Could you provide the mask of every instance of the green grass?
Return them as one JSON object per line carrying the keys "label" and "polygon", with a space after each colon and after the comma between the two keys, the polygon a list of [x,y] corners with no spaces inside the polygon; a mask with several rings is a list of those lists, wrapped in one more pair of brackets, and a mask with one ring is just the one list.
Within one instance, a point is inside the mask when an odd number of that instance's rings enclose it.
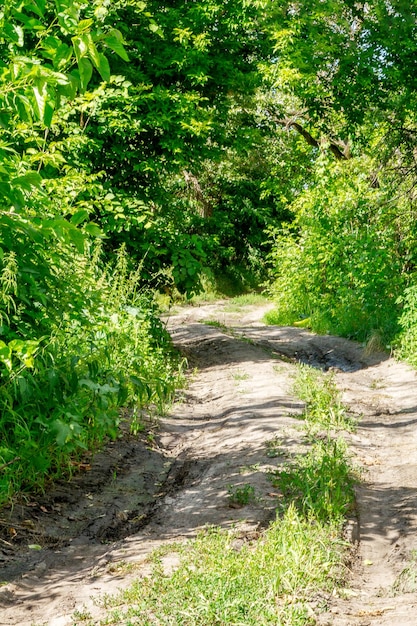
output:
{"label": "green grass", "polygon": [[293,392],[306,404],[302,416],[306,425],[306,430],[313,434],[322,429],[326,430],[331,429],[352,431],[355,427],[356,423],[355,419],[350,415],[341,400],[339,391],[335,383],[333,374],[329,373],[325,374],[307,365],[299,365],[293,387]]}
{"label": "green grass", "polygon": [[400,573],[392,586],[391,596],[396,596],[407,593],[416,593],[417,589],[417,550],[412,550],[409,557],[409,564]]}
{"label": "green grass", "polygon": [[[345,571],[344,562],[350,546],[340,538],[344,519],[353,507],[355,474],[351,466],[349,452],[344,440],[334,437],[334,432],[345,428],[347,418],[333,379],[300,366],[295,385],[298,394],[306,403],[305,428],[311,439],[312,424],[319,433],[305,454],[296,456],[269,474],[274,487],[280,494],[276,520],[254,541],[244,541],[237,531],[208,527],[195,538],[185,543],[166,546],[151,556],[152,574],[137,580],[129,589],[116,596],[103,598],[108,615],[99,625],[148,626],[312,626],[316,623],[315,615],[326,608],[325,602],[316,602],[343,584]],[[238,489],[229,487],[229,500],[243,505],[249,503],[255,494],[249,484]],[[277,437],[265,444],[268,455],[273,458],[282,445]],[[179,560],[173,571],[165,572],[163,558],[172,553]],[[323,427],[327,433],[323,439]]]}
{"label": "green grass", "polygon": [[273,458],[286,455],[286,451],[282,444],[283,444],[282,440],[278,436],[274,436],[272,439],[268,440],[265,444],[266,454],[269,458]]}
{"label": "green grass", "polygon": [[267,297],[261,294],[257,293],[248,293],[230,299],[225,307],[224,306],[224,311],[229,312],[239,312],[243,308],[247,306],[260,306],[268,304],[269,301]]}
{"label": "green grass", "polygon": [[271,475],[273,485],[281,490],[286,497],[291,499],[295,506],[302,512],[305,517],[317,519],[324,523],[328,521],[338,521],[342,523],[344,518],[351,510],[354,500],[354,488],[355,476],[351,466],[344,439],[329,439],[316,441],[307,455],[299,455],[291,464],[280,469]]}
{"label": "green grass", "polygon": [[235,381],[245,381],[250,379],[250,375],[244,372],[243,372],[240,371],[233,374],[232,377]]}
{"label": "green grass", "polygon": [[[274,308],[266,313],[264,316],[264,322],[269,325],[286,326],[294,326],[295,322],[300,320],[290,312],[284,311],[280,309]],[[309,317],[305,320],[309,322]]]}
{"label": "green grass", "polygon": [[217,320],[202,320],[201,323],[205,325],[213,327],[218,328],[223,331],[227,331],[229,330],[227,326],[219,321]]}
{"label": "green grass", "polygon": [[319,523],[311,524],[291,505],[283,517],[274,522],[258,542],[248,542],[238,549],[234,547],[235,534],[208,528],[194,540],[180,547],[181,562],[172,575],[165,575],[161,563],[156,563],[150,576],[136,581],[132,587],[107,603],[113,605],[104,624],[152,626],[158,625],[171,626],[228,626],[291,625],[298,626],[314,624],[308,600],[318,591],[332,592],[334,581],[341,575],[339,566],[341,545],[336,527],[329,528]]}

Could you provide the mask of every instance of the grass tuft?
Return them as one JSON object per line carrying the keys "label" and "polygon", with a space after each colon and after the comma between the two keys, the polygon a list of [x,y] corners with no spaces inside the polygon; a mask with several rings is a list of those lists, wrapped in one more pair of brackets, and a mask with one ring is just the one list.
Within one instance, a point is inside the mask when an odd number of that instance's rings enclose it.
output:
{"label": "grass tuft", "polygon": [[335,383],[333,374],[329,373],[325,374],[307,365],[300,365],[295,380],[293,387],[293,391],[301,400],[305,402],[305,407],[302,417],[306,420],[307,429],[314,432],[321,428],[327,429],[341,429],[349,431],[354,430],[356,423],[353,417],[349,415],[343,403],[341,402],[340,393]]}
{"label": "grass tuft", "polygon": [[355,479],[347,454],[347,446],[342,439],[334,440],[329,438],[325,441],[319,440],[314,444],[308,454],[298,456],[292,464],[276,471],[272,476],[272,481],[275,487],[279,487],[286,499],[290,499],[306,518],[312,517],[324,523],[329,522],[342,522],[346,515],[352,508],[354,500],[354,492],[353,488]]}

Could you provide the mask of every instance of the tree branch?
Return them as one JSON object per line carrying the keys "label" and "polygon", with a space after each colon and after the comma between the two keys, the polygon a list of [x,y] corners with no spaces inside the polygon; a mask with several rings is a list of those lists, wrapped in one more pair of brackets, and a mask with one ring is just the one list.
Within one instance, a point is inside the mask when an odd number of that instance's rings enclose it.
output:
{"label": "tree branch", "polygon": [[310,145],[317,148],[321,148],[327,144],[330,150],[337,160],[346,160],[351,157],[349,144],[340,140],[335,140],[327,138],[322,140],[315,139],[302,125],[293,119],[290,118],[280,119],[274,116],[273,118],[275,122],[288,129],[292,128],[298,132],[305,140]]}

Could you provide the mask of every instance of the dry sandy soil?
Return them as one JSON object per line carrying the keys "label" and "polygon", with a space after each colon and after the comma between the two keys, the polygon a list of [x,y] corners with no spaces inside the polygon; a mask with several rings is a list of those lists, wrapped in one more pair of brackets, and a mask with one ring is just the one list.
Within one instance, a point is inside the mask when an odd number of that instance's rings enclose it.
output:
{"label": "dry sandy soil", "polygon": [[[357,515],[348,523],[352,546],[352,558],[345,590],[326,599],[328,610],[317,615],[317,624],[341,626],[369,625],[417,626],[417,373],[384,354],[367,355],[358,344],[329,336],[316,336],[302,329],[263,326],[261,320],[266,308],[246,307],[236,312],[227,302],[181,309],[166,320],[176,346],[185,354],[191,367],[190,383],[168,415],[150,425],[151,433],[133,437],[129,433],[80,466],[72,480],[54,485],[44,495],[17,503],[12,510],[0,510],[0,626],[33,625],[65,626],[75,624],[74,611],[88,611],[96,624],[104,613],[100,597],[127,585],[135,577],[147,571],[146,556],[162,543],[189,538],[206,525],[237,528],[243,541],[261,531],[274,516],[277,501],[266,473],[303,447],[303,434],[298,417],[304,407],[290,392],[297,361],[325,370],[331,369],[350,411],[360,419],[356,433],[347,436],[356,461],[363,469],[363,481],[357,489]],[[241,508],[230,507],[229,490],[251,484],[258,496],[255,503]],[[280,453],[270,456],[271,448]]]}

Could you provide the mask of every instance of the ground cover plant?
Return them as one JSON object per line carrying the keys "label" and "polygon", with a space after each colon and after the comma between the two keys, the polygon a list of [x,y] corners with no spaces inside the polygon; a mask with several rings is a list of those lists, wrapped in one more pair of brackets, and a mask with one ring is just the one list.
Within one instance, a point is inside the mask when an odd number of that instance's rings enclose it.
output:
{"label": "ground cover plant", "polygon": [[[346,444],[334,434],[345,426],[341,418],[336,425],[332,415],[343,410],[335,388],[324,374],[306,377],[305,368],[301,368],[295,381],[303,396],[308,396],[305,420],[317,422],[317,435],[312,441],[311,424],[304,427],[310,443],[305,453],[284,462],[270,476],[272,483],[282,493],[276,519],[258,539],[243,543],[236,548],[236,532],[210,527],[200,533],[196,539],[185,543],[166,545],[151,556],[152,572],[136,581],[128,590],[115,597],[104,597],[107,616],[100,624],[150,625],[154,624],[195,626],[209,624],[229,626],[264,624],[292,626],[315,624],[314,613],[326,607],[317,604],[315,597],[332,593],[343,581],[345,572],[343,562],[349,547],[341,537],[342,525],[354,502],[353,486],[355,478]],[[251,493],[243,487],[240,492],[230,490],[229,498],[243,506],[248,503]],[[164,569],[164,557],[174,554],[178,563],[170,573]]]}

